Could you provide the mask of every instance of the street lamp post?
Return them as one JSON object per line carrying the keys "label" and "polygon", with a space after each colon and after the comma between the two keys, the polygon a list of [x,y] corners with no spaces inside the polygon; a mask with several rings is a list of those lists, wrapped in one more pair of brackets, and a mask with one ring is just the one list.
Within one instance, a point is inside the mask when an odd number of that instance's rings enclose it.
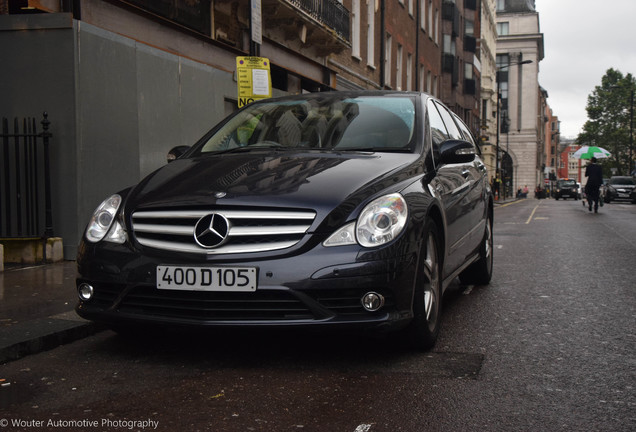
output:
{"label": "street lamp post", "polygon": [[633,121],[634,113],[633,115],[634,105],[634,90],[632,87],[630,98],[630,130],[629,153],[629,172],[631,176],[636,170],[633,164]]}
{"label": "street lamp post", "polygon": [[509,63],[496,68],[496,86],[497,96],[496,125],[497,129],[496,134],[496,153],[495,176],[497,182],[497,179],[501,180],[500,171],[500,127],[501,129],[500,120],[500,110],[501,100],[500,83],[499,72],[511,66],[518,65],[529,64],[533,62],[532,60],[526,60]]}

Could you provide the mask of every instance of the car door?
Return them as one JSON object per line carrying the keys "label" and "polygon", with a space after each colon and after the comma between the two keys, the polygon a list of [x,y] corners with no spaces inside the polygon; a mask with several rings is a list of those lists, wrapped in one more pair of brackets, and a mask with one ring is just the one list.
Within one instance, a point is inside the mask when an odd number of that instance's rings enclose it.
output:
{"label": "car door", "polygon": [[451,113],[465,140],[474,146],[476,157],[471,163],[465,165],[465,169],[470,172],[470,178],[471,182],[468,197],[470,211],[468,224],[472,228],[469,234],[470,238],[468,241],[473,247],[467,249],[466,253],[471,253],[471,251],[479,247],[483,238],[485,227],[488,201],[487,200],[489,188],[487,170],[485,165],[481,157],[479,148],[476,144],[473,136],[463,121],[456,115]]}
{"label": "car door", "polygon": [[[438,158],[434,157],[436,176],[431,182],[443,205],[447,223],[446,232],[446,261],[444,277],[448,276],[464,262],[465,254],[462,249],[465,245],[470,229],[468,223],[471,218],[469,197],[471,190],[472,173],[465,164],[442,164]],[[427,110],[429,117],[434,155],[439,155],[439,147],[446,139],[464,139],[448,111],[442,105],[431,99],[428,103]]]}

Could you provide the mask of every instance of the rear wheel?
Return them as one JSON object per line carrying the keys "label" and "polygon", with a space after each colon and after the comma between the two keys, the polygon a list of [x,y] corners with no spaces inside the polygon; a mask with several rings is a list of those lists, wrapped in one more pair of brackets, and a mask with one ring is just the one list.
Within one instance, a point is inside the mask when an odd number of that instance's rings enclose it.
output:
{"label": "rear wheel", "polygon": [[441,317],[442,292],[441,265],[440,257],[441,253],[439,232],[435,223],[431,219],[425,225],[425,241],[418,268],[414,296],[413,312],[415,317],[407,329],[410,344],[419,349],[428,350],[434,346],[439,332]]}
{"label": "rear wheel", "polygon": [[492,218],[490,215],[486,221],[486,226],[479,253],[479,258],[475,263],[470,266],[463,272],[459,276],[461,282],[466,285],[485,285],[489,283],[492,277],[493,265],[493,243],[492,222]]}

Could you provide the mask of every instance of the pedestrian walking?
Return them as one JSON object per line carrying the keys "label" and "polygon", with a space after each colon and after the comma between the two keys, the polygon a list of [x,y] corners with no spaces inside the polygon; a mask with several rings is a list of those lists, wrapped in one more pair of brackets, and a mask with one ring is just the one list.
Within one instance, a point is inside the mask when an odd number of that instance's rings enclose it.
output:
{"label": "pedestrian walking", "polygon": [[494,180],[494,194],[496,199],[498,200],[500,199],[501,181],[499,174],[497,174]]}
{"label": "pedestrian walking", "polygon": [[588,179],[585,187],[585,191],[588,202],[588,210],[592,212],[592,204],[594,204],[594,212],[597,213],[599,204],[599,196],[600,194],[599,189],[602,183],[602,167],[596,163],[597,159],[594,157],[591,158],[591,163],[587,165],[585,175]]}

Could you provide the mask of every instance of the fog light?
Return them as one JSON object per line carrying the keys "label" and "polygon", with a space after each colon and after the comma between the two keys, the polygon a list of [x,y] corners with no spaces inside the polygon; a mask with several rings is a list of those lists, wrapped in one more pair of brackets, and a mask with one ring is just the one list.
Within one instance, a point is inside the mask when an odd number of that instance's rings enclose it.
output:
{"label": "fog light", "polygon": [[85,283],[81,283],[78,287],[78,295],[81,301],[89,301],[93,296],[94,292],[94,288],[89,284]]}
{"label": "fog light", "polygon": [[372,312],[376,311],[383,307],[385,300],[383,296],[375,292],[369,292],[362,297],[361,302],[365,310]]}

